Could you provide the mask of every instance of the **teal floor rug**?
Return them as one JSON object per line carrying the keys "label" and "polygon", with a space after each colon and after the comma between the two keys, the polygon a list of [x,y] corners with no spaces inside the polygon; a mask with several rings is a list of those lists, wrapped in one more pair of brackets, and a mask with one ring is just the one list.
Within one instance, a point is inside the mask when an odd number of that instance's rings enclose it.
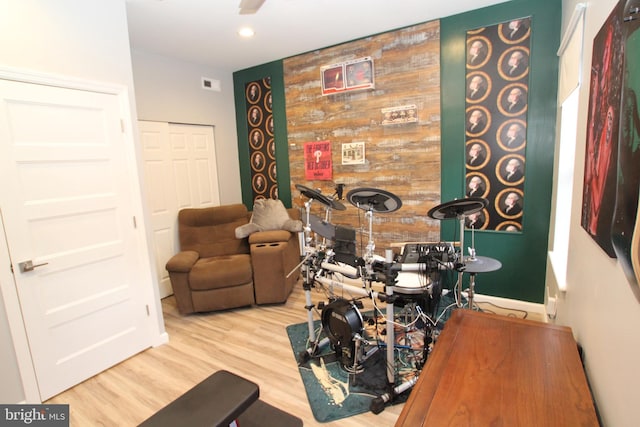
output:
{"label": "teal floor rug", "polygon": [[[314,418],[319,422],[329,422],[359,414],[369,411],[372,400],[388,391],[386,367],[386,355],[383,349],[378,350],[364,362],[360,373],[349,373],[336,358],[331,346],[327,345],[318,354],[298,366]],[[296,360],[300,360],[299,354],[307,349],[309,345],[308,341],[309,333],[307,322],[291,325],[286,328]],[[404,375],[415,375],[415,370],[411,369],[403,370],[398,368],[397,377],[399,381],[403,381]],[[396,398],[388,404],[395,404],[406,401],[409,390]],[[314,324],[317,335],[321,330],[321,322],[317,320]]]}

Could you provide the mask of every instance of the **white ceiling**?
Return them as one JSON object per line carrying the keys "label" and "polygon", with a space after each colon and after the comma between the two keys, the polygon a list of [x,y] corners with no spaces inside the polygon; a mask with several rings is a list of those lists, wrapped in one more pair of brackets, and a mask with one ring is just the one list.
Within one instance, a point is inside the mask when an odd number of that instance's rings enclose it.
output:
{"label": "white ceiling", "polygon": [[[153,53],[219,69],[235,71],[371,35],[507,1],[503,0],[267,0],[255,15],[239,15],[240,0],[126,0],[131,49]],[[257,34],[251,39],[241,39],[237,32],[241,26],[252,26]]]}

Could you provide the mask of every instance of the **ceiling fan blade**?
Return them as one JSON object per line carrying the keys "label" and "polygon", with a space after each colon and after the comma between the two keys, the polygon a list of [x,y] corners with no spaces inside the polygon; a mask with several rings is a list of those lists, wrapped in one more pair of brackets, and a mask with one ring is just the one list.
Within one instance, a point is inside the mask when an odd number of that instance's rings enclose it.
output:
{"label": "ceiling fan blade", "polygon": [[260,8],[263,4],[265,0],[241,0],[239,5],[241,15],[251,14],[255,14]]}

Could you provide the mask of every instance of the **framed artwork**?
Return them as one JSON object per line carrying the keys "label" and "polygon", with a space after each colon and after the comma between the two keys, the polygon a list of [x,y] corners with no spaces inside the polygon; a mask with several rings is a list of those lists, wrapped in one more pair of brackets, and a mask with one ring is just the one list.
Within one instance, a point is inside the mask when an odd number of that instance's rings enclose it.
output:
{"label": "framed artwork", "polygon": [[316,141],[304,143],[305,180],[332,180],[332,166],[331,143],[330,141]]}
{"label": "framed artwork", "polygon": [[621,2],[611,13],[594,39],[591,71],[589,108],[587,124],[586,150],[584,172],[581,225],[602,249],[611,257],[616,257],[613,246],[611,226],[616,202],[616,183],[620,110],[623,69]]}
{"label": "framed artwork", "polygon": [[395,107],[384,108],[381,110],[382,116],[381,124],[384,126],[397,124],[418,123],[417,106],[412,104],[411,105],[407,105]]}
{"label": "framed artwork", "polygon": [[341,92],[345,90],[344,73],[344,68],[343,64],[335,64],[322,69],[321,71],[322,83],[322,91],[324,95]]}
{"label": "framed artwork", "polygon": [[369,57],[363,58],[348,62],[345,63],[346,79],[346,88],[349,90],[366,89],[370,89],[374,88],[374,73],[373,60]]}
{"label": "framed artwork", "polygon": [[374,89],[374,63],[372,57],[364,57],[355,60],[333,64],[321,67],[322,95],[329,95],[348,91],[370,89]]}
{"label": "framed artwork", "polygon": [[342,144],[342,164],[344,165],[365,164],[365,142],[354,142],[350,143]]}

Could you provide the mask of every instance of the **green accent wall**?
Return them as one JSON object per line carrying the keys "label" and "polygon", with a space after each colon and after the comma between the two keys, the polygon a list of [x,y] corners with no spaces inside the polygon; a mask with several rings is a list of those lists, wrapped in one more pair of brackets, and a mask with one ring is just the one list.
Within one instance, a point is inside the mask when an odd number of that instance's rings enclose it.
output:
{"label": "green accent wall", "polygon": [[[527,144],[526,153],[527,162],[522,233],[487,231],[476,232],[474,237],[477,254],[500,260],[503,266],[499,271],[477,274],[475,289],[477,293],[540,303],[544,300],[545,277],[552,192],[553,167],[554,163],[558,59],[556,52],[559,46],[561,25],[561,0],[515,0],[502,4],[441,19],[441,74],[442,154],[442,203],[465,196],[465,85],[466,31],[507,21],[515,18],[532,16],[532,37],[531,41]],[[459,235],[459,224],[457,220],[444,220],[441,229],[441,239],[450,240]],[[465,246],[471,246],[471,232],[465,232]]]}
{"label": "green accent wall", "polygon": [[[561,19],[561,0],[514,0],[502,4],[445,18],[440,21],[441,41],[441,103],[442,147],[441,202],[445,202],[465,196],[465,86],[466,30],[497,24],[515,18],[531,16],[532,29],[528,107],[527,160],[523,222],[523,233],[516,233],[485,231],[476,232],[474,237],[477,254],[500,260],[504,266],[498,271],[479,274],[476,278],[476,293],[539,303],[544,300],[555,144],[556,104],[558,65],[557,50],[560,41]],[[243,203],[251,210],[253,204],[250,177],[249,151],[245,115],[244,87],[246,83],[271,75],[274,115],[279,194],[285,205],[291,207],[291,198],[285,96],[282,60],[234,72],[234,89]],[[457,220],[443,220],[441,226],[441,240],[459,240],[459,224]],[[471,244],[471,233],[465,232],[465,247]]]}
{"label": "green accent wall", "polygon": [[288,145],[285,98],[283,67],[283,61],[276,61],[239,71],[233,74],[237,132],[238,136],[238,150],[241,180],[242,201],[250,211],[253,207],[253,196],[251,184],[251,174],[248,139],[248,128],[246,122],[246,114],[245,87],[246,83],[262,79],[266,77],[271,77],[272,100],[274,123],[274,136],[276,147],[276,157],[278,192],[279,198],[287,207],[291,207],[291,196]]}

